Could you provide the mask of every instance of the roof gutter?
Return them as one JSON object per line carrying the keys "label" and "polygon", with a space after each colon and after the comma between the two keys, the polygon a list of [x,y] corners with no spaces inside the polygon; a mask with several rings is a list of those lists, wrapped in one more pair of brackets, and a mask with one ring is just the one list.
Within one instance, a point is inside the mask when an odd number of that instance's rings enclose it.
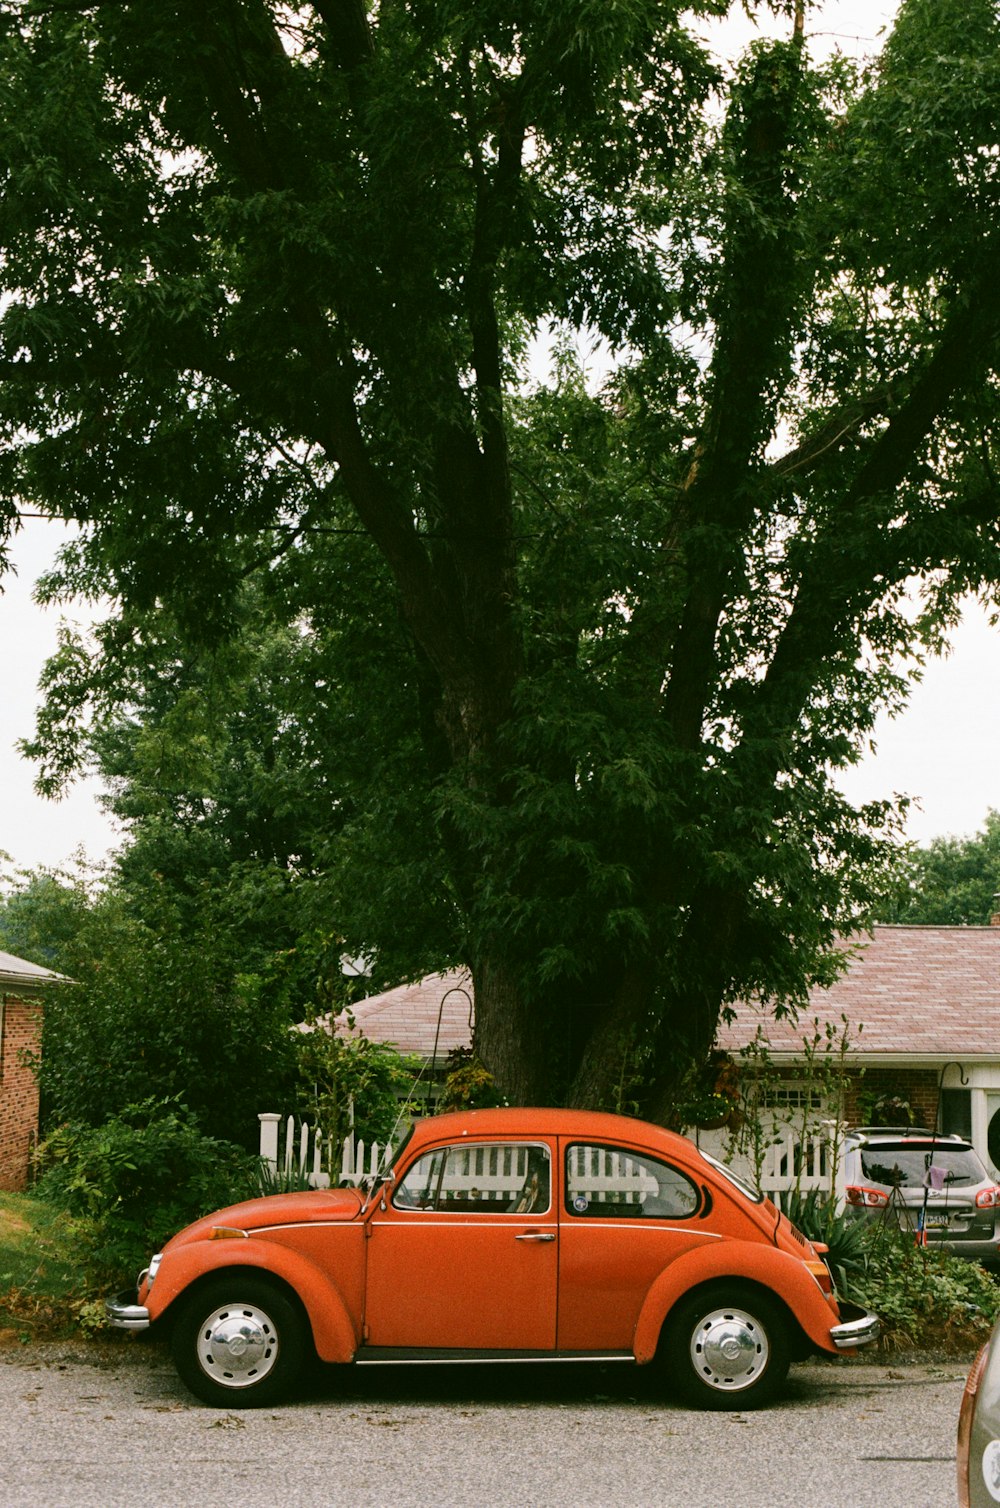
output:
{"label": "roof gutter", "polygon": [[23,974],[0,970],[0,990],[10,996],[20,998],[40,996],[49,986],[73,983],[68,977],[49,971],[42,974]]}
{"label": "roof gutter", "polygon": [[[956,1049],[952,1046],[947,1049],[922,1053],[902,1050],[886,1051],[868,1051],[849,1050],[843,1059],[846,1070],[854,1066],[879,1067],[914,1067],[939,1068],[956,1062]],[[807,1056],[804,1052],[792,1049],[770,1048],[768,1054],[770,1061],[778,1066],[789,1067],[806,1064]],[[958,1059],[965,1067],[1000,1063],[1000,1042],[994,1052],[959,1051]],[[738,1060],[738,1049],[732,1049],[732,1056]]]}

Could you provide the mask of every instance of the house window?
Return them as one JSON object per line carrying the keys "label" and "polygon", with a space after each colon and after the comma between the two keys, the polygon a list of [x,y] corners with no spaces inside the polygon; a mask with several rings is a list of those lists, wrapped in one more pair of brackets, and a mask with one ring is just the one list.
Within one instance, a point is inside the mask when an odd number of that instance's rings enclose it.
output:
{"label": "house window", "polygon": [[941,1097],[941,1114],[942,1120],[941,1129],[946,1134],[956,1134],[968,1140],[972,1138],[972,1118],[971,1091],[967,1089],[943,1089]]}
{"label": "house window", "polygon": [[762,1098],[762,1107],[771,1110],[785,1118],[789,1118],[804,1111],[817,1114],[823,1110],[823,1097],[821,1089],[815,1085],[803,1082],[788,1081],[767,1086]]}

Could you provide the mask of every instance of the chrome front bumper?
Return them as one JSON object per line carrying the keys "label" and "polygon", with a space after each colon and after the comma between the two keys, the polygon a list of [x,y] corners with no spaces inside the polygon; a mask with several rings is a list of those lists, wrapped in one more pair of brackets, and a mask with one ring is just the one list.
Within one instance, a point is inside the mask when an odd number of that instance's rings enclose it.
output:
{"label": "chrome front bumper", "polygon": [[876,1341],[880,1334],[881,1326],[878,1316],[857,1306],[841,1302],[839,1307],[842,1315],[851,1316],[830,1329],[830,1338],[837,1350],[849,1350]]}
{"label": "chrome front bumper", "polygon": [[150,1316],[147,1308],[134,1302],[133,1296],[130,1290],[105,1300],[105,1310],[106,1316],[111,1325],[122,1329],[136,1331],[146,1329],[151,1325]]}

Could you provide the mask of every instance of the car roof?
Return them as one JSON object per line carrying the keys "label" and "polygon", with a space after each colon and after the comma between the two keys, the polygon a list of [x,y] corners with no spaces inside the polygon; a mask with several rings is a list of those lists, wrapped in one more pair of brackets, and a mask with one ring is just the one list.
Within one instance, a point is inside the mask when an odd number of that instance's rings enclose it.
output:
{"label": "car roof", "polygon": [[698,1150],[690,1139],[649,1122],[608,1112],[540,1107],[506,1107],[502,1108],[450,1112],[417,1121],[408,1150],[425,1143],[454,1139],[463,1135],[508,1137],[519,1136],[572,1136],[597,1141],[627,1141],[663,1151],[690,1155]]}

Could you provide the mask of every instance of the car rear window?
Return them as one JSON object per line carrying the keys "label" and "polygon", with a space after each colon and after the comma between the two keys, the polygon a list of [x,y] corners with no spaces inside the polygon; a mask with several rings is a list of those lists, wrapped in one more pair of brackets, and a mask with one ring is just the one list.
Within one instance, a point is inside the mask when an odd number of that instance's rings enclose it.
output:
{"label": "car rear window", "polygon": [[678,1169],[653,1157],[610,1145],[575,1143],[566,1150],[565,1209],[573,1217],[686,1219],[697,1213],[702,1201],[702,1195],[692,1180]]}
{"label": "car rear window", "polygon": [[865,1178],[870,1182],[900,1188],[923,1187],[928,1169],[932,1166],[942,1170],[943,1187],[969,1187],[986,1181],[987,1173],[977,1154],[970,1148],[956,1148],[928,1142],[923,1144],[903,1143],[885,1143],[861,1149],[861,1164]]}

